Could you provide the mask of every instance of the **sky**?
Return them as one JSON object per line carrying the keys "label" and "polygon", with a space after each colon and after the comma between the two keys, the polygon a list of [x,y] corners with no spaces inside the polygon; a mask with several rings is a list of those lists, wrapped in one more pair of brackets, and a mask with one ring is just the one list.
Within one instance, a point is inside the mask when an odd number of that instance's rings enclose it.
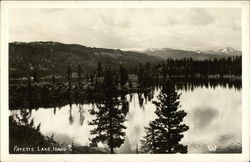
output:
{"label": "sky", "polygon": [[9,10],[9,42],[20,41],[24,42],[41,41],[55,41],[57,42],[79,44],[86,46],[118,49],[127,50],[144,50],[150,48],[171,48],[187,50],[214,49],[219,49],[227,47],[231,47],[236,49],[241,50],[241,10],[229,8],[139,8],[123,8],[103,9],[85,8],[73,9],[67,8],[63,9],[57,8],[48,9],[32,8],[17,8]]}

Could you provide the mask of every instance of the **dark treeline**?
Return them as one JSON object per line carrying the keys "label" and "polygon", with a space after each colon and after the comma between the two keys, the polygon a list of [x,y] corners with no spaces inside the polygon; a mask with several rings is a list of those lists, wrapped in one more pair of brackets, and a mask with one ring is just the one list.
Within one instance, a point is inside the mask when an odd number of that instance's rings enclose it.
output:
{"label": "dark treeline", "polygon": [[28,79],[26,83],[22,84],[14,84],[9,86],[10,94],[10,109],[14,109],[23,107],[26,108],[53,107],[58,107],[63,106],[70,103],[80,103],[93,102],[97,101],[105,96],[106,91],[111,85],[113,88],[112,95],[117,96],[124,95],[128,93],[137,91],[137,89],[133,89],[133,87],[136,88],[129,79],[127,69],[121,65],[118,69],[112,69],[109,67],[102,67],[103,64],[99,63],[95,72],[89,73],[84,77],[82,71],[80,64],[77,69],[76,77],[74,79],[74,70],[69,65],[65,73],[64,81],[58,80],[52,75],[50,82],[41,81],[38,75],[35,71],[32,76]]}
{"label": "dark treeline", "polygon": [[236,56],[234,57],[223,58],[221,59],[207,60],[201,61],[191,59],[193,58],[177,60],[168,59],[165,64],[164,62],[162,65],[158,65],[158,67],[162,67],[163,72],[168,75],[173,76],[192,76],[200,75],[206,77],[209,75],[217,75],[221,76],[230,75],[241,76],[242,71],[241,73],[242,57],[240,56]]}
{"label": "dark treeline", "polygon": [[123,66],[116,68],[105,67],[100,63],[97,64],[96,69],[92,72],[84,73],[82,68],[79,64],[76,69],[69,66],[65,70],[65,74],[63,78],[57,78],[53,73],[47,81],[42,80],[36,68],[33,69],[31,75],[24,83],[16,84],[10,84],[9,88],[10,96],[10,109],[14,109],[22,107],[28,108],[51,107],[58,107],[66,105],[70,102],[75,103],[95,102],[99,98],[101,98],[106,88],[105,82],[110,82],[111,80],[115,90],[113,93],[118,96],[134,92],[143,92],[153,87],[161,85],[164,80],[170,77],[176,84],[177,89],[192,90],[196,87],[202,86],[209,87],[215,87],[219,85],[240,90],[241,88],[241,56],[228,58],[227,59],[198,61],[190,59],[175,60],[169,59],[167,61],[159,63],[158,65],[148,62],[144,64],[140,64],[135,68],[133,73],[129,73],[128,68]]}
{"label": "dark treeline", "polygon": [[230,57],[221,59],[207,60],[200,61],[198,60],[193,60],[192,58],[186,59],[186,58],[179,60],[168,59],[156,65],[151,65],[148,61],[145,65],[141,64],[137,67],[136,66],[135,72],[138,76],[138,80],[142,80],[140,81],[145,85],[149,84],[151,82],[152,78],[159,78],[163,77],[166,78],[170,76],[171,77],[195,78],[214,78],[237,77],[241,77],[242,71],[242,57],[240,56],[236,56],[234,57]]}
{"label": "dark treeline", "polygon": [[[158,63],[154,62],[155,63],[146,62],[145,64],[141,64],[127,67],[123,65],[121,70],[121,66],[115,70],[117,74],[126,78],[126,73],[132,75],[137,75],[139,80],[141,80],[144,85],[148,84],[152,78],[157,77],[177,76],[184,77],[201,77],[208,78],[215,77],[219,78],[236,76],[241,78],[242,70],[242,56],[232,56],[227,58],[203,60],[195,60],[191,58],[186,58],[178,60],[172,59],[170,58],[166,60],[162,61]],[[44,75],[41,69],[37,67],[32,67],[31,69],[27,70],[25,75],[23,75],[23,78],[10,78],[10,84],[19,83],[23,80],[25,81],[29,77],[36,81],[50,81],[48,80],[66,81],[69,79],[65,77],[65,74],[61,74],[53,72],[53,68],[50,75]],[[67,66],[71,67],[72,75],[72,80],[75,80],[80,77],[83,79],[90,79],[94,84],[96,77],[100,76],[102,71],[105,69],[100,61],[99,61],[97,70],[93,70],[88,72],[84,72],[86,69],[82,69],[81,65]],[[108,66],[105,64],[106,67],[110,67]]]}

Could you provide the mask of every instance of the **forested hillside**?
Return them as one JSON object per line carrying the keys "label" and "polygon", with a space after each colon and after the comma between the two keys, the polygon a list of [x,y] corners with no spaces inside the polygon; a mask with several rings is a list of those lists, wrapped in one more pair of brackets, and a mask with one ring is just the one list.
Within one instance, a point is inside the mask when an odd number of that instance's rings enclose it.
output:
{"label": "forested hillside", "polygon": [[144,63],[149,61],[153,63],[161,60],[160,58],[141,53],[117,50],[113,49],[95,48],[88,47],[80,45],[72,44],[64,44],[56,42],[35,42],[27,43],[19,42],[9,43],[9,59],[10,77],[22,77],[30,75],[31,71],[35,69],[39,72],[40,75],[55,74],[63,75],[67,72],[67,67],[71,66],[74,70],[79,64],[84,72],[89,72],[96,68],[98,62],[102,63],[105,66],[109,66],[113,68],[117,68],[121,65],[126,67],[131,71],[137,64]]}

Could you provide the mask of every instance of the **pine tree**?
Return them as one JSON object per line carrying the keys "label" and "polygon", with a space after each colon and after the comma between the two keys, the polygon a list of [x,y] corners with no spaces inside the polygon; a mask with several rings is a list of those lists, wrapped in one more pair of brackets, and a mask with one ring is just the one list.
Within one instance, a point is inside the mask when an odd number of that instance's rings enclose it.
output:
{"label": "pine tree", "polygon": [[36,67],[35,67],[33,71],[33,80],[34,82],[38,82],[39,81],[38,76],[38,71]]}
{"label": "pine tree", "polygon": [[71,93],[72,95],[71,91],[72,83],[72,69],[70,65],[69,65],[67,69],[67,74],[66,78],[67,77],[68,84],[68,88],[67,92],[68,90],[67,94],[69,99],[71,98]]}
{"label": "pine tree", "polygon": [[91,134],[96,136],[89,140],[91,140],[92,144],[90,145],[95,146],[96,146],[98,142],[102,142],[107,144],[110,149],[110,152],[113,153],[115,148],[120,147],[123,142],[124,144],[125,138],[125,134],[124,129],[127,129],[124,125],[125,119],[125,114],[123,113],[122,106],[121,107],[122,101],[118,99],[119,98],[113,96],[114,92],[116,89],[114,82],[114,77],[113,73],[110,68],[106,68],[104,72],[104,84],[103,84],[101,89],[103,90],[103,96],[100,100],[99,98],[97,105],[97,109],[92,109],[90,112],[91,114],[96,116],[96,118],[90,122],[89,121],[89,125],[96,125],[97,127],[92,130],[91,129]]}
{"label": "pine tree", "polygon": [[149,127],[145,127],[146,133],[146,137],[145,135],[144,140],[141,140],[142,147],[141,148],[144,152],[155,153],[156,153],[156,146],[155,131],[154,124],[151,122],[149,125]]}
{"label": "pine tree", "polygon": [[102,76],[102,63],[100,62],[98,62],[97,72],[97,76],[100,77]]}
{"label": "pine tree", "polygon": [[90,131],[92,135],[97,135],[91,139],[92,144],[90,145],[95,146],[96,146],[98,142],[102,142],[107,144],[109,148],[111,153],[114,153],[114,149],[121,146],[121,144],[123,144],[125,140],[125,134],[124,129],[126,129],[125,125],[124,127],[125,116],[123,112],[122,114],[122,110],[120,106],[119,108],[119,102],[117,98],[115,99],[111,97],[110,97],[103,100],[102,103],[97,104],[97,110],[92,110],[89,112],[93,115],[96,115],[96,119],[92,120],[89,124],[90,125],[94,125],[98,126],[94,129]]}
{"label": "pine tree", "polygon": [[120,75],[120,84],[123,89],[125,87],[123,86],[127,83],[128,79],[128,74],[127,69],[121,66],[120,67],[119,71]]}
{"label": "pine tree", "polygon": [[67,72],[67,76],[68,84],[69,89],[71,89],[71,85],[72,75],[72,70],[71,66],[68,66]]}
{"label": "pine tree", "polygon": [[80,87],[82,79],[82,73],[83,71],[80,65],[79,64],[77,68],[78,78],[78,86]]}
{"label": "pine tree", "polygon": [[183,119],[187,114],[184,110],[179,110],[180,106],[179,97],[180,99],[180,94],[177,93],[173,84],[168,80],[164,85],[158,97],[159,102],[155,101],[153,102],[156,106],[156,112],[157,118],[152,122],[148,125],[150,126],[146,128],[146,135],[142,141],[142,148],[145,152],[158,153],[187,153],[187,146],[183,145],[179,143],[183,137],[182,133],[188,130],[190,128],[186,125],[181,123]]}

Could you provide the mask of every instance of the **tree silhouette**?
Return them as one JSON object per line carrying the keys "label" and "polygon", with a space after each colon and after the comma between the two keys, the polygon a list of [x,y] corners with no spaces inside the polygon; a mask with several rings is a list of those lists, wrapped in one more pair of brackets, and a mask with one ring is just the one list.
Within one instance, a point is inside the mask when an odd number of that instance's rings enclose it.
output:
{"label": "tree silhouette", "polygon": [[102,103],[97,104],[97,110],[94,110],[90,111],[91,115],[96,115],[96,119],[92,120],[89,124],[90,125],[94,125],[98,126],[95,129],[91,130],[91,134],[96,136],[91,139],[90,139],[93,144],[91,145],[97,145],[98,142],[103,142],[107,144],[110,149],[110,153],[114,153],[114,149],[121,146],[122,143],[124,143],[125,137],[125,133],[123,130],[127,128],[124,126],[125,116],[119,104],[120,103],[117,98],[116,99],[110,97],[103,100]]}
{"label": "tree silhouette", "polygon": [[72,70],[71,66],[68,66],[67,73],[68,89],[68,97],[70,98],[71,97],[71,93],[72,81]]}
{"label": "tree silhouette", "polygon": [[184,110],[177,110],[181,107],[179,102],[180,94],[177,93],[174,86],[171,81],[167,81],[163,86],[161,91],[158,97],[159,102],[155,101],[153,102],[156,106],[156,112],[157,118],[152,122],[148,125],[150,126],[146,128],[146,135],[142,141],[141,140],[142,145],[142,149],[146,152],[155,153],[187,153],[187,146],[183,145],[179,143],[183,137],[182,133],[188,130],[190,128],[186,125],[181,123],[183,119],[187,114]]}
{"label": "tree silhouette", "polygon": [[96,109],[94,109],[90,110],[90,114],[96,116],[96,118],[90,122],[89,121],[89,125],[94,125],[97,127],[90,131],[90,133],[96,136],[91,139],[92,144],[90,145],[95,146],[100,142],[106,143],[110,149],[110,153],[114,153],[114,149],[121,146],[122,142],[123,144],[125,139],[125,134],[124,129],[127,129],[124,125],[125,118],[125,114],[123,113],[122,106],[120,106],[122,102],[122,101],[117,98],[118,97],[113,96],[115,88],[113,80],[114,80],[114,77],[110,69],[106,69],[104,73],[104,78],[103,91],[104,95],[100,100],[99,98],[96,105]]}
{"label": "tree silhouette", "polygon": [[101,77],[102,73],[102,63],[100,62],[98,62],[97,72],[97,76],[100,77]]}
{"label": "tree silhouette", "polygon": [[72,79],[72,70],[71,66],[68,66],[67,73],[67,77],[68,85],[69,89],[71,89]]}
{"label": "tree silhouette", "polygon": [[38,76],[38,71],[36,67],[34,67],[33,72],[33,80],[34,82],[38,82],[39,81]]}
{"label": "tree silhouette", "polygon": [[155,130],[156,130],[154,125],[151,121],[148,128],[147,126],[145,129],[146,131],[146,137],[145,135],[144,140],[141,141],[142,145],[141,149],[145,152],[153,153],[157,153],[156,150],[156,145]]}
{"label": "tree silhouette", "polygon": [[78,82],[78,86],[80,87],[81,85],[82,77],[82,73],[83,71],[80,65],[77,66]]}
{"label": "tree silhouette", "polygon": [[120,77],[120,84],[123,89],[128,80],[128,74],[127,69],[121,66],[120,67],[119,71]]}

